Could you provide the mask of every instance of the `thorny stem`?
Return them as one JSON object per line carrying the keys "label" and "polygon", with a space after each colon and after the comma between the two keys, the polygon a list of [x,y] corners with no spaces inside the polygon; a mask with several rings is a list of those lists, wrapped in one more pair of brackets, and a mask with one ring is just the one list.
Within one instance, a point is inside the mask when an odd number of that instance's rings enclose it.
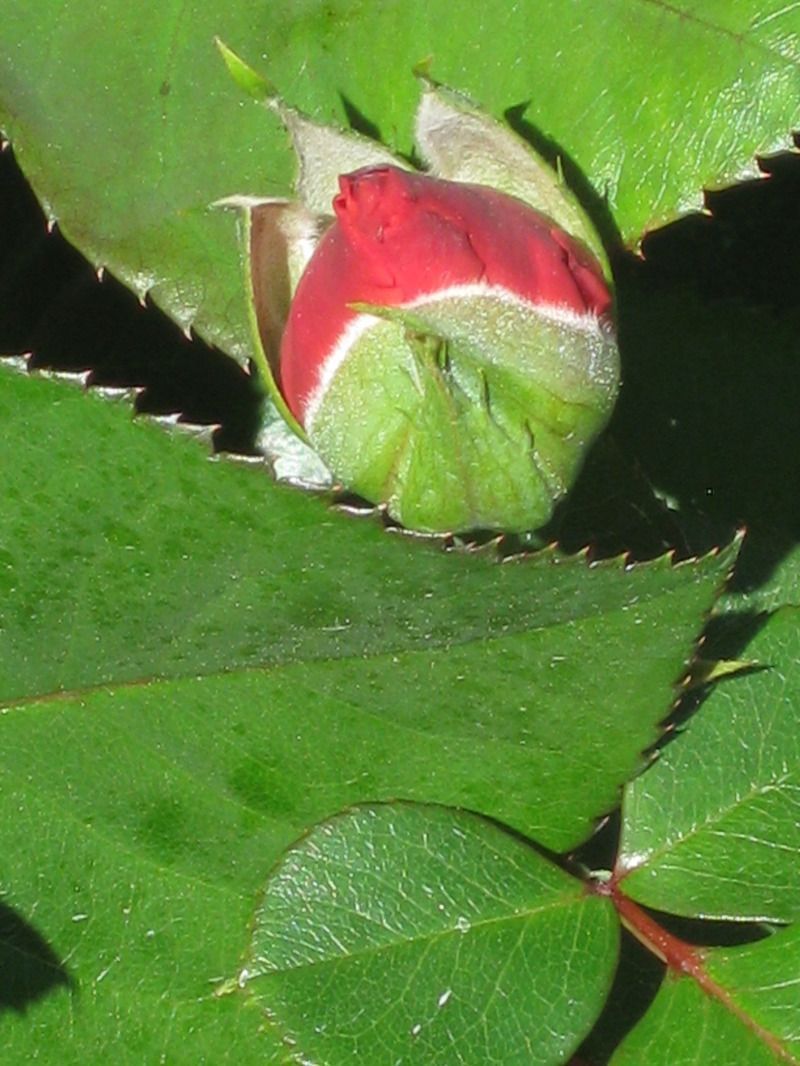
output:
{"label": "thorny stem", "polygon": [[673,972],[694,977],[701,985],[707,976],[704,969],[705,953],[687,943],[668,931],[635,902],[623,894],[619,887],[619,880],[616,874],[608,881],[593,887],[596,894],[609,896],[616,908],[623,926],[650,951],[658,957]]}
{"label": "thorny stem", "polygon": [[[616,872],[607,880],[594,880],[589,882],[589,890],[594,894],[610,898],[616,909],[623,926],[650,951],[665,963],[669,973],[676,977],[687,977],[694,980],[705,993],[719,1002],[745,1026],[755,1033],[779,1060],[796,1065],[797,1061],[774,1034],[760,1026],[733,998],[730,993],[713,979],[705,968],[706,951],[689,944],[667,930],[641,907],[623,893],[620,888],[621,876]],[[580,1060],[573,1060],[574,1065]]]}

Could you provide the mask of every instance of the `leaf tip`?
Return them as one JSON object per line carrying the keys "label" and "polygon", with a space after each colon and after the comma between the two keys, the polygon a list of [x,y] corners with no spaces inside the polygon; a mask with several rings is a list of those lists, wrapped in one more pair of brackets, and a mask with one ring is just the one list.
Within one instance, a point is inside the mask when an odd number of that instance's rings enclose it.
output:
{"label": "leaf tip", "polygon": [[239,88],[252,98],[261,103],[265,103],[277,96],[277,92],[272,84],[240,58],[219,36],[214,36],[214,42],[227,68],[230,75]]}
{"label": "leaf tip", "polygon": [[436,84],[432,77],[431,72],[433,61],[433,55],[429,54],[417,62],[412,68],[412,72],[415,78],[422,82],[426,89],[434,88]]}

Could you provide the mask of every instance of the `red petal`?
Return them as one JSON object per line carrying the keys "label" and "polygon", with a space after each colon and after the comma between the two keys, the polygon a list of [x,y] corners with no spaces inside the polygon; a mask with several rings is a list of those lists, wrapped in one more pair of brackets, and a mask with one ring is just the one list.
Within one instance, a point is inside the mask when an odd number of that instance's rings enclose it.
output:
{"label": "red petal", "polygon": [[450,182],[381,165],[340,177],[340,193],[332,202],[337,219],[324,236],[303,275],[294,296],[281,347],[281,387],[289,407],[301,423],[306,402],[317,386],[322,366],[355,313],[347,305],[358,302],[396,306],[454,285],[482,282],[503,287],[537,305],[554,305],[579,313],[605,314],[612,300],[598,264],[573,239],[520,200],[486,187]]}

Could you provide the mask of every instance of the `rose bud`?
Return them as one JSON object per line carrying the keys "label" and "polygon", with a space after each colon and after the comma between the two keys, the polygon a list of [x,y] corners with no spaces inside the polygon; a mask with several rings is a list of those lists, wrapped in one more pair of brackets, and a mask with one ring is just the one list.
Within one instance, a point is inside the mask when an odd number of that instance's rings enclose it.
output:
{"label": "rose bud", "polygon": [[381,165],[341,176],[333,207],[336,218],[319,243],[296,288],[280,346],[278,383],[287,405],[322,458],[347,487],[386,506],[391,516],[411,529],[436,532],[476,528],[531,529],[542,525],[573,481],[588,445],[605,423],[617,392],[617,356],[609,321],[611,297],[599,265],[585,249],[545,217],[515,198],[485,187],[442,180]]}
{"label": "rose bud", "polygon": [[299,167],[296,188],[300,202],[239,196],[222,202],[244,209],[245,261],[255,329],[255,357],[272,395],[261,443],[277,474],[302,485],[338,484],[380,506],[407,529],[435,533],[488,529],[527,531],[543,525],[576,478],[588,448],[609,420],[619,386],[618,354],[611,318],[612,299],[601,262],[603,250],[591,223],[557,173],[508,130],[463,97],[424,80],[414,135],[431,174],[419,174],[371,139],[319,124],[286,105],[264,80],[221,44],[222,54],[237,83],[276,112],[291,136]]}

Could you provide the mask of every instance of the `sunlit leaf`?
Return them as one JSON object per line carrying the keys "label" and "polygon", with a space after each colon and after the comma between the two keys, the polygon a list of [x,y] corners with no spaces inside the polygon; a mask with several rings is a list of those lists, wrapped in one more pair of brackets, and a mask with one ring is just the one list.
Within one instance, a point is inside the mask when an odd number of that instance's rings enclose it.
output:
{"label": "sunlit leaf", "polygon": [[629,871],[623,881],[624,891],[641,902],[666,911],[692,916],[792,920],[800,916],[800,896],[797,879],[800,857],[800,691],[800,611],[788,607],[777,614],[747,649],[748,658],[762,665],[745,674],[719,682],[684,734],[667,747],[657,765],[626,789],[620,869]]}
{"label": "sunlit leaf", "polygon": [[774,1066],[800,1063],[800,1020],[797,1003],[800,984],[800,928],[796,926],[746,947],[710,950],[707,957],[708,987],[704,989],[690,977],[667,977],[652,1007],[611,1060],[612,1066],[709,1066]]}
{"label": "sunlit leaf", "polygon": [[474,816],[442,808],[393,805],[363,808],[315,828],[287,854],[271,877],[256,917],[251,953],[240,980],[282,1029],[303,1059],[335,1066],[360,1059],[381,1066],[397,1063],[474,1062],[548,1066],[563,1061],[590,1027],[608,991],[616,962],[618,923],[609,901],[585,894],[583,886],[519,840]]}
{"label": "sunlit leaf", "polygon": [[453,19],[450,0],[403,0],[380,4],[243,0],[229,5],[136,6],[114,0],[99,19],[94,8],[69,0],[55,11],[46,0],[13,0],[4,13],[0,66],[0,120],[29,178],[71,239],[93,260],[107,264],[139,292],[147,290],[184,325],[191,323],[241,360],[250,344],[232,220],[208,205],[231,193],[286,194],[293,168],[280,122],[234,87],[213,40],[217,35],[292,102],[323,122],[360,115],[391,147],[408,153],[418,88],[412,69],[430,55],[432,76],[469,94],[496,116],[523,106],[529,136],[562,160],[568,177],[580,182],[607,237],[616,225],[627,240],[699,203],[702,187],[727,183],[754,167],[754,155],[788,145],[790,132],[799,122],[797,11],[782,0],[708,0],[704,5],[617,0],[588,5],[580,0],[493,4],[468,0]]}
{"label": "sunlit leaf", "polygon": [[274,486],[263,466],[208,462],[201,444],[131,418],[128,408],[63,383],[2,370],[0,389],[4,462],[0,467],[2,578],[0,665],[0,892],[63,962],[69,984],[4,1022],[10,1057],[27,1055],[31,1037],[60,1063],[87,1062],[113,1029],[137,1061],[242,1061],[261,1041],[259,1015],[212,993],[236,971],[247,945],[255,895],[279,855],[305,828],[353,803],[401,798],[467,807],[494,816],[558,849],[578,843],[641,762],[640,751],[655,737],[699,625],[731,560],[720,556],[676,567],[667,559],[631,569],[618,560],[596,566],[549,551],[528,559],[496,561],[496,553],[445,552],[436,544],[389,535],[374,522],[331,512],[326,501]]}

